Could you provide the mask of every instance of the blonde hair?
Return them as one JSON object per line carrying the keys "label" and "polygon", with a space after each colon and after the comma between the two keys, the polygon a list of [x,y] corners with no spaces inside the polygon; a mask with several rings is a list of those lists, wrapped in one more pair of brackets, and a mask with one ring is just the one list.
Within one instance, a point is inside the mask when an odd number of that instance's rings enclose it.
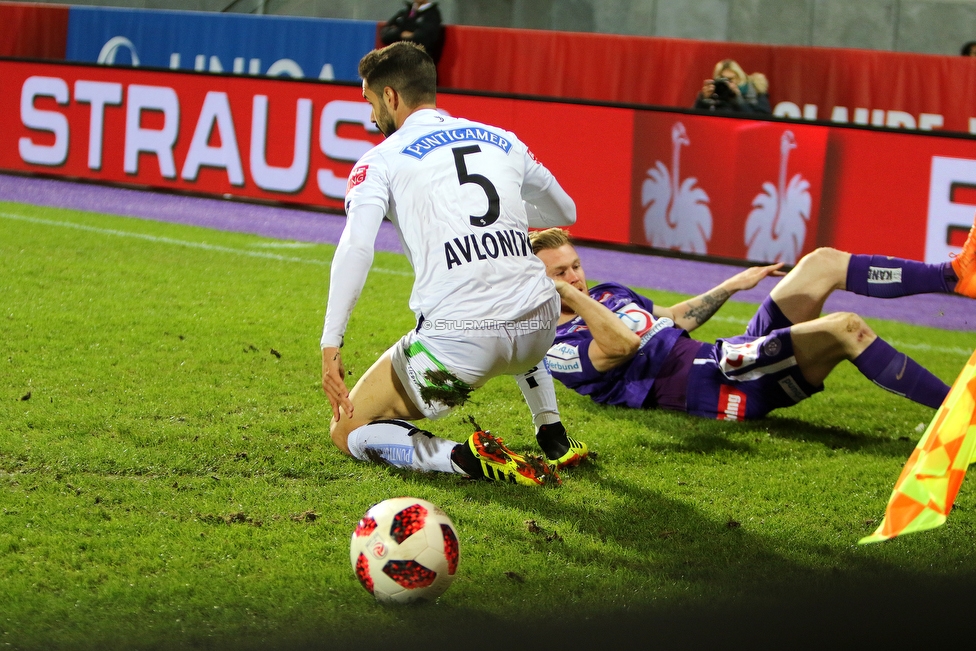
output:
{"label": "blonde hair", "polygon": [[557,249],[567,244],[571,244],[571,240],[567,231],[557,227],[553,227],[545,230],[529,232],[529,239],[534,255],[543,250]]}
{"label": "blonde hair", "polygon": [[743,84],[747,82],[748,77],[740,65],[734,59],[725,59],[716,64],[713,71],[713,78],[718,78],[724,70],[731,70],[736,76],[736,84]]}
{"label": "blonde hair", "polygon": [[713,78],[718,78],[724,70],[731,70],[736,77],[736,85],[751,83],[758,94],[767,94],[769,86],[767,77],[762,72],[757,72],[747,75],[742,67],[733,59],[724,59],[716,64],[713,71]]}

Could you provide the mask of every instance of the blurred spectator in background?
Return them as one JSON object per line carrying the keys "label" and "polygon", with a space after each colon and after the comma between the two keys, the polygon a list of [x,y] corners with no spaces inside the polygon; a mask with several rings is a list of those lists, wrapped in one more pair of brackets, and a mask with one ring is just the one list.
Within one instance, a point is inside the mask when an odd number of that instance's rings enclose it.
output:
{"label": "blurred spectator in background", "polygon": [[976,56],[976,41],[969,41],[962,46],[961,53],[962,56],[969,56],[971,57]]}
{"label": "blurred spectator in background", "polygon": [[772,114],[768,94],[768,80],[764,74],[758,72],[747,75],[738,63],[731,59],[725,59],[716,64],[712,79],[705,79],[703,87],[696,99],[693,108],[714,111],[725,111],[762,114]]}
{"label": "blurred spectator in background", "polygon": [[439,62],[444,40],[444,32],[441,15],[436,2],[424,2],[416,0],[406,3],[405,7],[396,13],[381,29],[381,40],[384,45],[389,45],[398,41],[411,41],[423,46],[435,63]]}

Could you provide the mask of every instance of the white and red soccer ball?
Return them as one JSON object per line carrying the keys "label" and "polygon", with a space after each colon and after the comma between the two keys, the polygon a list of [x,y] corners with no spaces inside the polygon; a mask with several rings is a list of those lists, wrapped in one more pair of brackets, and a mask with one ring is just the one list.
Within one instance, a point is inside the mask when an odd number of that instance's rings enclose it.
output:
{"label": "white and red soccer ball", "polygon": [[451,519],[440,509],[426,500],[410,497],[399,497],[383,501],[371,507],[359,522],[351,538],[350,558],[355,574],[364,588],[382,603],[407,603],[421,600],[432,601],[444,593],[453,581],[457,570],[459,555],[458,537]]}

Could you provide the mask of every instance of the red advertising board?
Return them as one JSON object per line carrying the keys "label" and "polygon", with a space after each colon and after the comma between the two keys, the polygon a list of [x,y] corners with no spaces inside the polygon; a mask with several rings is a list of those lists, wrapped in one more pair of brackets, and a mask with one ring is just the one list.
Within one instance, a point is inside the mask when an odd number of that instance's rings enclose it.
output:
{"label": "red advertising board", "polygon": [[818,239],[821,243],[856,252],[884,254],[934,262],[944,261],[962,245],[976,213],[976,139],[923,136],[915,134],[854,129],[831,128],[826,166],[828,173],[822,191],[822,212]]}
{"label": "red advertising board", "polygon": [[382,137],[369,122],[370,110],[357,86],[314,83],[298,83],[254,77],[237,77],[96,66],[77,66],[0,61],[0,114],[9,119],[0,148],[0,168],[211,194],[307,204],[342,210],[346,180],[354,162]]}
{"label": "red advertising board", "polygon": [[578,239],[619,244],[630,244],[739,260],[793,262],[817,246],[831,246],[856,253],[883,253],[918,260],[943,261],[961,245],[976,213],[976,138],[925,133],[727,117],[526,100],[476,97],[442,93],[438,102],[450,112],[514,130],[550,168],[578,203],[579,220],[571,230]]}
{"label": "red advertising board", "polygon": [[[671,107],[691,107],[704,79],[711,76],[715,63],[728,58],[736,59],[748,73],[761,72],[769,79],[769,98],[778,117],[911,129],[976,133],[976,58],[856,49],[707,41],[660,37],[450,25],[438,71],[439,86],[448,89]],[[82,15],[97,22],[119,11],[111,8],[75,7],[70,18],[68,6],[0,1],[0,56],[64,59],[69,27],[80,38],[93,38],[92,23],[82,20]],[[259,57],[226,55],[212,38],[195,56],[195,69],[230,70],[232,66],[260,67]],[[152,33],[151,46],[170,53],[168,61],[180,60],[178,44],[164,34]],[[124,11],[151,25],[172,17],[172,12],[136,9]],[[273,26],[282,16],[251,16],[248,24]],[[97,46],[75,60],[93,62]],[[148,55],[149,43],[139,46],[144,60]],[[231,16],[212,15],[226,22]],[[85,49],[73,38],[75,48]]]}
{"label": "red advertising board", "polygon": [[[853,252],[884,253],[913,259],[940,261],[956,250],[976,215],[976,138],[773,120],[755,120],[677,112],[441,92],[438,104],[444,111],[513,130],[553,172],[577,203],[579,218],[572,231],[578,239],[665,249],[733,259],[793,262],[816,246],[832,246]],[[347,178],[356,160],[380,139],[358,86],[252,77],[0,60],[0,113],[8,127],[0,132],[0,169],[304,205],[341,213]]]}
{"label": "red advertising board", "polygon": [[820,204],[818,189],[822,186],[828,129],[807,125],[638,111],[636,115],[630,241],[656,247],[738,259],[775,260],[793,264],[815,243]]}
{"label": "red advertising board", "polygon": [[438,68],[439,84],[446,88],[660,106],[691,108],[705,78],[711,78],[715,63],[732,57],[749,73],[762,72],[768,77],[770,101],[781,117],[924,130],[976,131],[976,58],[856,49],[703,41],[687,39],[486,27],[448,26],[444,52]]}

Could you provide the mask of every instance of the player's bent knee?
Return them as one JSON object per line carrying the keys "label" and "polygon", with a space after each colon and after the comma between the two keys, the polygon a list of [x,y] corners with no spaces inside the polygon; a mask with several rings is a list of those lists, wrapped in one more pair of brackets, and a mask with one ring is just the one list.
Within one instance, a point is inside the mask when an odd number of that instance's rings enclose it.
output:
{"label": "player's bent knee", "polygon": [[875,333],[859,314],[848,312],[840,312],[829,315],[835,329],[835,334],[848,351],[852,353],[857,353],[861,351],[877,337]]}
{"label": "player's bent knee", "polygon": [[827,255],[826,251],[829,251],[829,247],[819,247],[804,255],[796,264],[797,267],[804,266],[813,266],[822,258]]}
{"label": "player's bent knee", "polygon": [[860,315],[853,313],[846,313],[846,331],[853,334],[860,339],[865,337],[874,335],[873,331]]}
{"label": "player's bent knee", "polygon": [[846,267],[849,254],[831,247],[818,247],[803,257],[796,265],[798,272],[802,271],[805,276],[812,276],[837,275],[843,273],[846,277]]}

